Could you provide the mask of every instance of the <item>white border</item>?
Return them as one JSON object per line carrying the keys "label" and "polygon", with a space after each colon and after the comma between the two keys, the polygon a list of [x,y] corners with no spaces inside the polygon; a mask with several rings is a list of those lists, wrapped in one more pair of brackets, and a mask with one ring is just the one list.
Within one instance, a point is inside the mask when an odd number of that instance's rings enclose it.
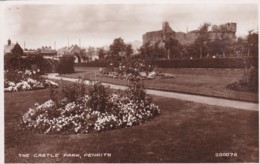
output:
{"label": "white border", "polygon": [[[259,7],[260,1],[258,0],[204,0],[133,0],[129,1],[125,0],[75,0],[67,1],[69,0],[30,0],[26,1],[24,0],[20,1],[16,0],[18,1],[12,0],[14,1],[4,1],[0,2],[0,50],[2,59],[0,62],[0,71],[1,69],[0,78],[1,81],[0,86],[1,86],[0,93],[1,102],[2,102],[0,106],[1,111],[0,114],[0,135],[1,133],[0,140],[0,163],[4,163],[4,93],[3,89],[4,87],[3,66],[4,62],[3,61],[4,43],[3,38],[4,30],[1,25],[5,24],[4,23],[3,17],[4,19],[4,10],[5,5],[24,4],[32,4],[41,5],[48,4],[52,5],[59,4],[66,4],[70,5],[81,4],[131,4],[129,5],[138,4],[155,4],[153,5],[160,4],[194,4],[192,3],[201,4],[257,4],[258,6],[258,29],[259,27]],[[258,62],[260,63],[260,59]],[[259,99],[260,101],[260,96]]]}

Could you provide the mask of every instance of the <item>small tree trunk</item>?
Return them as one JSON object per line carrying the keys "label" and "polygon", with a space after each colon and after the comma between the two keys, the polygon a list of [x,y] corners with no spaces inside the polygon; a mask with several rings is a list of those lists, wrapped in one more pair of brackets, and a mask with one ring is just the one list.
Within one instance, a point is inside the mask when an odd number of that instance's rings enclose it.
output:
{"label": "small tree trunk", "polygon": [[202,58],[202,47],[200,47],[200,58]]}
{"label": "small tree trunk", "polygon": [[167,51],[168,56],[168,60],[172,59],[170,57],[171,52],[169,48]]}

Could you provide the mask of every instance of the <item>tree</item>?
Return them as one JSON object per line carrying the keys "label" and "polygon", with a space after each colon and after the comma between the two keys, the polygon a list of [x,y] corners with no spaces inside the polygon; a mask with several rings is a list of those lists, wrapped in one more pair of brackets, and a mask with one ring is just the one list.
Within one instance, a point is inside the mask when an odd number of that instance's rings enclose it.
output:
{"label": "tree", "polygon": [[258,56],[258,32],[254,32],[253,30],[250,30],[248,35],[247,35],[248,51],[248,56],[252,55],[254,56]]}
{"label": "tree", "polygon": [[74,56],[70,55],[65,55],[63,56],[62,56],[57,67],[57,72],[60,74],[70,73],[74,73],[75,72],[74,67]]}
{"label": "tree", "polygon": [[243,53],[243,55],[247,53],[247,40],[246,38],[238,37],[237,41],[234,43],[235,52],[237,56],[241,56]]}
{"label": "tree", "polygon": [[80,58],[85,62],[89,60],[87,54],[86,49],[82,48],[84,49],[81,49],[80,54]]}
{"label": "tree", "polygon": [[194,53],[195,51],[196,56],[193,57],[201,58],[207,55],[208,54],[208,50],[209,42],[210,42],[208,30],[209,30],[210,23],[204,23],[204,24],[200,26],[198,33],[198,36],[192,46],[194,49]]}
{"label": "tree", "polygon": [[23,64],[23,60],[19,54],[7,54],[9,55],[4,55],[4,69],[7,70],[12,70],[10,69],[16,70],[20,70],[24,69],[22,65]]}
{"label": "tree", "polygon": [[95,48],[90,46],[89,48],[88,46],[87,55],[87,56],[90,61],[95,54]]}
{"label": "tree", "polygon": [[98,51],[97,49],[98,56],[100,60],[104,60],[106,53],[104,49],[105,48],[98,48]]}
{"label": "tree", "polygon": [[109,50],[110,57],[113,61],[117,61],[122,59],[122,57],[125,57],[126,48],[126,44],[125,44],[123,39],[121,38],[118,38],[114,39],[113,43],[110,45]]}
{"label": "tree", "polygon": [[131,44],[126,44],[125,47],[125,54],[126,60],[129,58],[132,53],[133,55],[133,51],[132,46]]}
{"label": "tree", "polygon": [[166,51],[165,44],[162,42],[147,42],[143,44],[138,51],[139,51],[139,54],[142,59],[149,60],[158,60],[160,58],[164,58],[166,55]]}
{"label": "tree", "polygon": [[165,47],[167,51],[167,56],[169,60],[172,59],[177,56],[178,53],[180,53],[180,45],[178,41],[179,40],[177,40],[172,36],[171,36],[167,38],[165,42]]}
{"label": "tree", "polygon": [[209,43],[209,53],[215,56],[216,56],[223,53],[223,43],[221,39],[218,38],[214,40]]}

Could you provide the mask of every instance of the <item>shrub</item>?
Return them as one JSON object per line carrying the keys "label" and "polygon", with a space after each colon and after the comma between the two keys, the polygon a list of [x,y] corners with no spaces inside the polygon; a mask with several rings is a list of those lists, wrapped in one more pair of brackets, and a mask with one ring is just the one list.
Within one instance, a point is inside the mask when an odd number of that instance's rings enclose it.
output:
{"label": "shrub", "polygon": [[[243,58],[205,58],[201,59],[197,58],[198,59],[188,59],[168,60],[154,60],[153,63],[154,66],[158,66],[160,68],[242,68],[244,67]],[[85,67],[105,67],[109,66],[110,62],[90,62],[88,63],[77,63],[76,66]],[[252,65],[257,68],[258,64],[258,57],[247,57],[251,65]],[[118,66],[120,62],[113,62],[114,66]]]}
{"label": "shrub", "polygon": [[[21,71],[30,70],[34,67],[35,68],[36,66],[38,70],[39,68],[40,73],[52,72],[52,64],[45,59],[40,55],[33,55],[25,57],[22,58],[21,56],[17,55],[13,54],[15,55],[5,55],[4,58],[4,69],[7,70],[19,70]],[[48,60],[50,60],[49,58]]]}
{"label": "shrub", "polygon": [[258,70],[254,67],[252,67],[248,70],[250,71],[246,71],[243,78],[238,81],[227,85],[227,88],[230,89],[239,91],[248,92],[258,92]]}
{"label": "shrub", "polygon": [[142,82],[138,80],[133,80],[131,82],[130,80],[130,85],[129,85],[127,90],[126,91],[127,95],[128,94],[129,99],[133,100],[137,102],[145,101],[146,95],[147,97],[145,89],[143,82]]}
{"label": "shrub", "polygon": [[71,55],[66,55],[62,56],[57,66],[56,71],[60,74],[73,73],[75,72],[74,67],[74,57]]}
{"label": "shrub", "polygon": [[7,70],[21,70],[23,69],[21,64],[23,63],[21,56],[17,55],[13,54],[15,55],[5,55],[4,58],[4,69]]}
{"label": "shrub", "polygon": [[47,80],[40,76],[39,72],[32,70],[28,70],[22,71],[14,70],[10,69],[12,70],[5,70],[4,73],[4,91],[9,92],[22,91],[39,89],[43,89],[49,87],[58,87],[58,84],[49,80]]}
{"label": "shrub", "polygon": [[89,95],[90,99],[89,100],[89,107],[93,109],[94,110],[101,112],[106,112],[108,110],[109,104],[109,95],[108,88],[107,88],[99,82],[94,82],[94,83],[89,89]]}
{"label": "shrub", "polygon": [[84,83],[84,80],[79,80],[75,83],[71,83],[67,85],[63,83],[62,84],[62,93],[63,97],[67,99],[68,102],[80,102],[81,98],[85,95],[86,91]]}

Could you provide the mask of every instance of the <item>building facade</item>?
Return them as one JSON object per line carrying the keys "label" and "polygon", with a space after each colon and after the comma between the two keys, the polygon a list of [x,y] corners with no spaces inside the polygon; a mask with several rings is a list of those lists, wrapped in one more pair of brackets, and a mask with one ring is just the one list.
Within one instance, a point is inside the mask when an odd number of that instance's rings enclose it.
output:
{"label": "building facade", "polygon": [[[143,43],[152,42],[157,42],[164,41],[169,37],[173,36],[181,45],[185,45],[193,43],[195,41],[199,34],[199,30],[196,30],[185,33],[183,32],[175,32],[170,26],[168,22],[163,22],[162,25],[162,30],[148,32],[143,35]],[[217,26],[218,25],[213,25],[209,31],[209,39],[212,40],[216,39],[227,38],[232,40],[236,39],[236,23],[230,22],[232,23],[228,23]]]}
{"label": "building facade", "polygon": [[76,57],[75,60],[76,63],[80,63],[81,62],[81,58],[80,56],[81,52],[81,48],[77,45],[72,45],[69,47],[64,47],[58,50],[57,53],[58,57],[62,57],[64,55],[72,55]]}
{"label": "building facade", "polygon": [[14,54],[19,55],[23,55],[23,50],[19,44],[17,43],[12,43],[10,39],[9,39],[6,46],[5,44],[4,47],[4,55],[9,55]]}

